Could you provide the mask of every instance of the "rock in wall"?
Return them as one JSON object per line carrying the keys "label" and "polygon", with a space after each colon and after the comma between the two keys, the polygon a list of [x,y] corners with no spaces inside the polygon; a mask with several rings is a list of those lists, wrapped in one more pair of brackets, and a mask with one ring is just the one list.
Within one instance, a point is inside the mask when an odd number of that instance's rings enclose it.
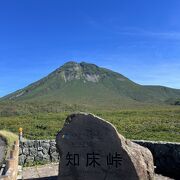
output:
{"label": "rock in wall", "polygon": [[26,165],[41,164],[46,163],[55,162],[59,161],[59,154],[57,153],[56,144],[55,140],[27,140],[29,141],[21,142],[20,145],[19,160],[19,164],[22,165]]}

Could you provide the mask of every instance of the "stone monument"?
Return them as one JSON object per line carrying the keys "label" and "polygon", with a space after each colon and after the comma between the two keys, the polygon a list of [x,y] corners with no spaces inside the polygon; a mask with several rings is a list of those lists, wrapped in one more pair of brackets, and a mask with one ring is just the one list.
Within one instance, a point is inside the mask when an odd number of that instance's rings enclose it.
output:
{"label": "stone monument", "polygon": [[59,174],[58,179],[61,180],[152,180],[154,176],[154,171],[153,158],[151,153],[148,149],[134,143],[126,139],[121,135],[117,131],[115,127],[110,123],[102,119],[91,114],[79,113],[68,116],[62,129],[57,135],[56,139],[57,147],[59,151],[60,155]]}

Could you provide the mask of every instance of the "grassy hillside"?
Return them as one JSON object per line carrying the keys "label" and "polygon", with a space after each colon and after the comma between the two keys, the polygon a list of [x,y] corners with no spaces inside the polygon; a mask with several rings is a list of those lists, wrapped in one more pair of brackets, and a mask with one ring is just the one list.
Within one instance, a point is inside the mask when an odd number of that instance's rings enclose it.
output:
{"label": "grassy hillside", "polygon": [[107,69],[101,68],[93,64],[68,62],[44,78],[18,91],[1,98],[0,105],[0,128],[16,132],[20,126],[24,128],[24,136],[29,139],[34,139],[55,138],[56,133],[62,128],[65,119],[67,115],[75,111],[91,112],[110,121],[117,127],[118,131],[126,137],[132,139],[162,140],[169,141],[176,141],[180,142],[180,90],[159,86],[144,86],[137,84],[120,74]]}
{"label": "grassy hillside", "polygon": [[173,89],[165,87],[157,86],[144,86],[137,84],[120,74],[107,69],[101,68],[95,65],[86,63],[81,63],[69,62],[64,65],[53,72],[46,77],[16,92],[6,96],[1,100],[6,100],[18,102],[38,102],[37,104],[56,101],[63,104],[84,106],[90,108],[94,107],[113,108],[119,108],[123,106],[134,106],[147,104],[151,103],[162,104],[169,103],[169,100],[176,102],[180,97],[180,90]]}
{"label": "grassy hillside", "polygon": [[[116,126],[119,132],[126,137],[132,139],[160,140],[161,141],[173,141],[180,142],[180,108],[171,106],[171,107],[151,107],[146,108],[132,109],[133,110],[128,109],[112,111],[93,111],[93,113],[107,120]],[[55,113],[41,113],[11,116],[0,116],[0,125],[1,129],[5,129],[17,133],[19,127],[23,127],[24,133],[25,138],[32,139],[50,139],[48,138],[54,139],[57,133],[63,126],[64,120],[66,119],[67,115],[71,113],[71,111],[67,112]]]}

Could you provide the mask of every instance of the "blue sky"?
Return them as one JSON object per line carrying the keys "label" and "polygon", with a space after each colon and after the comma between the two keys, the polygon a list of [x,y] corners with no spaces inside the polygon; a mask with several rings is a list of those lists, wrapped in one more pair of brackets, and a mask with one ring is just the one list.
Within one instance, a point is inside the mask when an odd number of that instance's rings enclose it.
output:
{"label": "blue sky", "polygon": [[126,76],[137,83],[143,84],[162,85],[180,89],[180,10],[180,0],[80,0],[6,0],[0,2],[0,97],[21,88],[41,78],[60,66],[67,61],[72,60],[80,62],[84,61],[114,70]]}

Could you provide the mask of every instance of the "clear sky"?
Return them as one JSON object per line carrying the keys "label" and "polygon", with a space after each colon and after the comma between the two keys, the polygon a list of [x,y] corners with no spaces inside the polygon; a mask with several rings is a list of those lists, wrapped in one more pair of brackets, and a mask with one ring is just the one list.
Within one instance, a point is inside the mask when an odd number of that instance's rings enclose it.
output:
{"label": "clear sky", "polygon": [[72,60],[80,62],[83,61],[96,64],[103,67],[109,68],[122,74],[134,81],[141,84],[163,85],[180,89],[180,0],[2,0],[0,3],[0,97],[21,88],[43,77],[66,62]]}

